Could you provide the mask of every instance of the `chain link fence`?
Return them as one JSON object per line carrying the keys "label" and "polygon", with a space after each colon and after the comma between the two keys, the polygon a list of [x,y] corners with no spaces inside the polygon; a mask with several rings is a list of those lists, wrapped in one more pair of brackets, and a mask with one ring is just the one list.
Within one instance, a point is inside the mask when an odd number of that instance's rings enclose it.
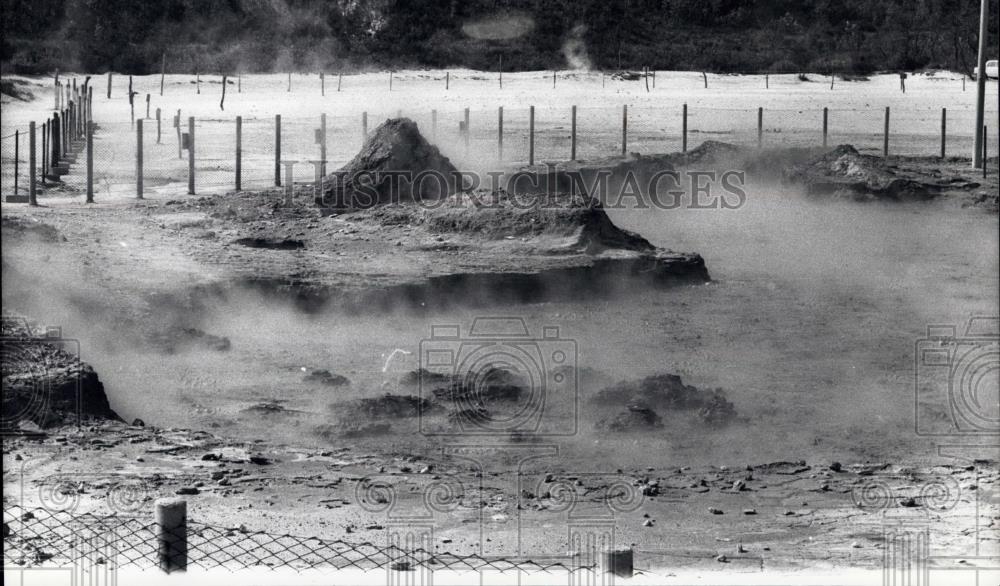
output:
{"label": "chain link fence", "polygon": [[[311,569],[406,570],[419,568],[460,572],[471,571],[519,571],[538,572],[593,570],[592,566],[565,563],[561,561],[539,561],[486,557],[475,554],[463,555],[420,548],[404,548],[394,544],[378,545],[368,542],[353,543],[342,540],[268,533],[244,528],[227,528],[188,520],[185,534],[187,545],[187,566],[205,569],[287,568],[299,571]],[[96,562],[111,567],[132,566],[145,569],[160,567],[158,525],[150,518],[114,515],[83,514],[45,509],[4,505],[4,566],[12,567],[70,566]]]}

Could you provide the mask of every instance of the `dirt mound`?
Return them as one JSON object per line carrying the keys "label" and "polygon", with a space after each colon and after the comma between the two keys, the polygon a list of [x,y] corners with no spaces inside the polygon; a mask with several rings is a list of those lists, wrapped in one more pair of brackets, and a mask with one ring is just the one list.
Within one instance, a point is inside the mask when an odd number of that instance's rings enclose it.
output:
{"label": "dirt mound", "polygon": [[103,385],[92,367],[78,359],[76,341],[63,339],[56,332],[41,332],[22,318],[3,316],[0,349],[3,356],[2,392],[3,432],[14,431],[28,422],[43,428],[64,424],[79,423],[81,419],[107,419],[121,421],[120,417],[111,409]]}
{"label": "dirt mound", "polygon": [[349,379],[341,375],[332,373],[328,370],[324,369],[315,369],[307,373],[303,378],[303,382],[316,383],[328,386],[343,386],[351,384]]}
{"label": "dirt mound", "polygon": [[188,351],[209,350],[219,352],[224,352],[231,349],[231,342],[227,337],[210,334],[197,328],[187,327],[170,327],[162,331],[150,335],[150,343],[164,353],[171,354]]}
{"label": "dirt mound", "polygon": [[732,403],[728,401],[721,390],[702,391],[693,386],[685,385],[679,376],[672,374],[651,375],[639,381],[622,381],[600,391],[593,397],[592,402],[604,406],[619,405],[638,406],[663,409],[671,411],[697,411],[699,418],[707,423],[722,424],[733,421],[736,417],[736,410]]}
{"label": "dirt mound", "polygon": [[674,154],[671,161],[679,165],[702,164],[712,164],[733,162],[744,156],[748,150],[736,145],[719,141],[709,140],[685,153]]}
{"label": "dirt mound", "polygon": [[387,393],[380,397],[374,398],[365,398],[342,404],[335,404],[332,408],[342,413],[345,417],[369,419],[381,419],[392,418],[396,419],[416,417],[429,412],[434,409],[433,403],[425,398],[411,395],[395,395]]}
{"label": "dirt mound", "polygon": [[614,432],[620,432],[641,431],[655,429],[662,427],[662,419],[655,411],[641,404],[631,404],[622,412],[616,415],[599,420],[596,425],[598,430]]}
{"label": "dirt mound", "polygon": [[640,235],[618,228],[610,219],[601,204],[596,200],[586,197],[567,194],[533,195],[514,197],[503,191],[454,195],[441,205],[432,208],[416,205],[379,206],[355,215],[356,220],[369,220],[385,226],[402,225],[420,226],[434,234],[460,234],[493,240],[516,239],[524,240],[549,238],[554,252],[580,252],[595,254],[611,249],[650,253],[656,248]]}
{"label": "dirt mound", "polygon": [[444,156],[420,134],[416,123],[406,117],[388,120],[375,129],[367,138],[360,152],[345,166],[326,177],[327,186],[322,199],[317,202],[321,207],[340,209],[361,209],[388,203],[442,198],[455,191],[457,171],[448,158]]}
{"label": "dirt mound", "polygon": [[848,197],[858,200],[921,201],[934,198],[945,190],[948,186],[908,177],[879,157],[859,153],[852,145],[840,145],[834,149],[805,163],[793,166],[785,171],[784,178],[786,182],[804,184],[809,195],[833,195],[839,197]]}

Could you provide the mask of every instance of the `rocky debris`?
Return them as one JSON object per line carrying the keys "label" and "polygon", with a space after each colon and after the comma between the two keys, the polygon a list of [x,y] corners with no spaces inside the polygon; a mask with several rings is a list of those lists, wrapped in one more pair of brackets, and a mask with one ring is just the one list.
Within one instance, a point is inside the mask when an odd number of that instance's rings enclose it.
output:
{"label": "rocky debris", "polygon": [[430,412],[436,406],[426,398],[410,395],[396,395],[387,393],[379,397],[373,398],[364,398],[345,403],[337,404],[331,407],[341,412],[344,417],[351,418],[359,417],[368,419],[403,418],[416,417]]}
{"label": "rocky debris", "polygon": [[301,240],[286,238],[248,237],[235,239],[232,243],[251,248],[258,248],[274,250],[296,250],[305,248],[305,243]]}
{"label": "rocky debris", "polygon": [[326,369],[314,369],[307,373],[303,378],[303,382],[320,384],[328,386],[345,386],[350,384],[350,380],[341,375],[333,373]]}
{"label": "rocky debris", "polygon": [[152,334],[149,340],[152,345],[167,354],[172,354],[189,351],[196,351],[205,350],[219,352],[224,352],[231,349],[231,342],[227,337],[210,334],[200,329],[192,327],[181,327],[177,326]]}
{"label": "rocky debris", "polygon": [[923,177],[901,171],[898,167],[886,163],[883,158],[859,153],[852,145],[842,145],[809,161],[786,169],[784,176],[786,183],[803,184],[810,195],[829,195],[867,201],[877,200],[894,201],[924,201],[935,198],[948,189],[971,189],[979,186],[975,183],[963,181],[930,181]]}
{"label": "rocky debris", "polygon": [[59,425],[82,423],[81,419],[92,419],[122,421],[111,408],[103,385],[94,369],[74,354],[75,348],[73,341],[63,339],[60,332],[39,330],[25,319],[11,316],[4,316],[2,322],[2,337],[0,345],[3,355],[2,385],[3,389],[2,407],[4,432],[13,431],[26,425],[35,426],[42,429]]}
{"label": "rocky debris", "polygon": [[408,118],[388,119],[370,133],[360,151],[348,164],[325,178],[326,186],[323,197],[316,202],[321,208],[348,209],[363,209],[378,205],[445,197],[456,190],[457,171],[448,158],[443,156],[437,148],[426,141],[419,131],[417,124]]}
{"label": "rocky debris", "polygon": [[693,386],[684,385],[680,377],[672,374],[651,375],[639,381],[622,381],[606,388],[597,393],[592,400],[595,404],[602,405],[640,404],[652,408],[674,411],[696,411],[700,419],[707,423],[719,425],[731,422],[736,418],[736,410],[732,403],[727,400],[721,390],[702,391]]}
{"label": "rocky debris", "polygon": [[433,390],[432,393],[438,400],[456,405],[474,406],[490,404],[500,402],[516,402],[521,400],[529,391],[522,377],[508,369],[489,367],[465,377],[461,380]]}
{"label": "rocky debris", "polygon": [[662,427],[662,418],[650,408],[640,404],[632,404],[627,407],[625,411],[613,416],[599,420],[596,425],[598,430],[614,432],[628,432],[655,429]]}

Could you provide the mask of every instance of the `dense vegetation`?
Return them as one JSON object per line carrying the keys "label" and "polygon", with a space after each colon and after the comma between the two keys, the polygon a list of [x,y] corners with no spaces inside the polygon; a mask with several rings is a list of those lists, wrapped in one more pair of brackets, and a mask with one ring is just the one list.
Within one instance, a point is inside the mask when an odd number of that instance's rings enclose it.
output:
{"label": "dense vegetation", "polygon": [[[377,67],[461,67],[495,70],[502,56],[504,70],[561,69],[579,65],[607,69],[650,67],[725,72],[819,72],[864,73],[876,70],[939,68],[971,71],[976,55],[979,0],[206,0],[3,0],[2,59],[4,71],[45,73],[56,69],[142,73],[158,71],[163,53],[170,72],[215,72],[292,70],[330,71]],[[997,0],[991,0],[990,50],[997,55]]]}

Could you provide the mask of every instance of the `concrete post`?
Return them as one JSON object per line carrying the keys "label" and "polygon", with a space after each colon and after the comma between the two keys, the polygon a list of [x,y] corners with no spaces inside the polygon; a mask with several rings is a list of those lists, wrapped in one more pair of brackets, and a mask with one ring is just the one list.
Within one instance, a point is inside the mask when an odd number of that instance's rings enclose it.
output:
{"label": "concrete post", "polygon": [[187,566],[187,550],[186,501],[178,498],[161,498],[155,502],[155,519],[157,534],[159,567],[163,572],[185,571]]}

